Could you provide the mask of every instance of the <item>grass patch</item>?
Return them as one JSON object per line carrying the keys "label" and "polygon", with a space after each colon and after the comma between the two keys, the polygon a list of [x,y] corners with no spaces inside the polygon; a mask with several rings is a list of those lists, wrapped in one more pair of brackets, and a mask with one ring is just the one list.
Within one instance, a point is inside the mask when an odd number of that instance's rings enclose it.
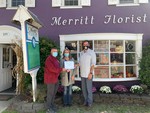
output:
{"label": "grass patch", "polygon": [[14,111],[10,110],[12,111],[8,110],[6,110],[1,113],[17,113],[19,112],[12,110]]}
{"label": "grass patch", "polygon": [[[149,106],[139,105],[133,104],[135,105],[128,105],[112,104],[114,103],[108,104],[98,103],[94,103],[92,107],[87,107],[82,105],[74,104],[73,106],[69,107],[64,107],[61,105],[60,104],[59,109],[57,113],[150,113],[150,104]],[[19,113],[19,112],[8,110],[5,111],[1,113]],[[39,113],[45,113],[45,110],[41,110],[43,111],[36,112]]]}

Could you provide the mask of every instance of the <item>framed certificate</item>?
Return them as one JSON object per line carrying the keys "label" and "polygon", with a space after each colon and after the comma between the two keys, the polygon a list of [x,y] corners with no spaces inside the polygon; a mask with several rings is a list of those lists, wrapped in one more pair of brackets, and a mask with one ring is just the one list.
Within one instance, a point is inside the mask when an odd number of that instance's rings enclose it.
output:
{"label": "framed certificate", "polygon": [[65,61],[64,64],[64,68],[67,69],[74,69],[74,61]]}

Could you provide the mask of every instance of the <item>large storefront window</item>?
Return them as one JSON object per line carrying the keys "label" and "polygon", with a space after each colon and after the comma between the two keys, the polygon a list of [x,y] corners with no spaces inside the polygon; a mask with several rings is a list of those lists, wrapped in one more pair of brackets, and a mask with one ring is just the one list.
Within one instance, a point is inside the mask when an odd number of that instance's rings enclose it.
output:
{"label": "large storefront window", "polygon": [[[116,34],[108,35],[110,34],[92,34],[83,36],[83,34],[80,35],[69,35],[68,41],[67,39],[68,35],[64,35],[60,36],[61,39],[59,40],[63,39],[60,43],[62,52],[65,47],[66,47],[71,50],[72,57],[75,59],[76,63],[79,62],[80,57],[80,53],[82,50],[82,43],[84,40],[88,40],[90,44],[90,48],[94,50],[96,54],[96,65],[94,71],[94,80],[97,81],[102,81],[100,80],[106,81],[110,81],[129,80],[137,80],[138,78],[138,69],[139,71],[138,64],[139,58],[141,57],[142,39],[142,34]],[[76,79],[80,80],[80,67],[78,70],[78,74],[76,77]],[[72,42],[70,39],[71,37],[69,36],[72,36]],[[82,39],[80,38],[81,36],[82,38]],[[113,38],[116,37],[118,38]]]}

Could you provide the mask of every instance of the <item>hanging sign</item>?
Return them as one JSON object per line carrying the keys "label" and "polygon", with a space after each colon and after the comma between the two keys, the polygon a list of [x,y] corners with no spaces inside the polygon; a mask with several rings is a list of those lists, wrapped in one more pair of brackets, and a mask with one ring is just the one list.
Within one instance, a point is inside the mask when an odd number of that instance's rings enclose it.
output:
{"label": "hanging sign", "polygon": [[28,71],[30,71],[40,67],[40,60],[39,45],[39,38],[38,29],[35,27],[31,25],[27,22],[25,22],[25,26],[26,40],[26,51],[27,55],[26,53],[27,57],[26,56],[27,60],[27,67]]}

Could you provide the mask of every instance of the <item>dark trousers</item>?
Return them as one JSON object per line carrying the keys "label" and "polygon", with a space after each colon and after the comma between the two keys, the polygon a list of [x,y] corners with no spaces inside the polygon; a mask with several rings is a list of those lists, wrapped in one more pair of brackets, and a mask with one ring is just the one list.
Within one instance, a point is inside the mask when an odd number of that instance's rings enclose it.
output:
{"label": "dark trousers", "polygon": [[58,82],[54,84],[47,84],[47,104],[46,102],[47,109],[51,109],[54,105],[54,102],[55,96],[57,92],[59,84],[59,82]]}
{"label": "dark trousers", "polygon": [[63,97],[64,105],[71,105],[72,103],[72,85],[68,85],[70,86],[64,86],[64,93]]}

